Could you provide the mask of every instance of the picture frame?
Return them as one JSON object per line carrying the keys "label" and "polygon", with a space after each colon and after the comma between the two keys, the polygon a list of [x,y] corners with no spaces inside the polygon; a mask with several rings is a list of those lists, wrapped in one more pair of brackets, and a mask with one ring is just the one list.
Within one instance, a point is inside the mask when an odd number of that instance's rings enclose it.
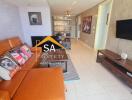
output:
{"label": "picture frame", "polygon": [[30,25],[42,25],[42,21],[41,12],[28,12],[29,20]]}
{"label": "picture frame", "polygon": [[92,19],[92,16],[86,16],[88,17],[84,17],[82,21],[82,32],[90,34],[91,32]]}

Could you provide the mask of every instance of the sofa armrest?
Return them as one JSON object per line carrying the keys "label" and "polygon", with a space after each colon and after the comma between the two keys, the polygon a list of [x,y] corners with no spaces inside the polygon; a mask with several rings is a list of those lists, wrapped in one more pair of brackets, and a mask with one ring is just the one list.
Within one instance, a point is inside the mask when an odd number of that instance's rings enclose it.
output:
{"label": "sofa armrest", "polygon": [[32,47],[30,48],[33,53],[42,53],[42,48],[40,47]]}
{"label": "sofa armrest", "polygon": [[0,90],[0,100],[10,100],[10,97],[8,91],[6,91]]}

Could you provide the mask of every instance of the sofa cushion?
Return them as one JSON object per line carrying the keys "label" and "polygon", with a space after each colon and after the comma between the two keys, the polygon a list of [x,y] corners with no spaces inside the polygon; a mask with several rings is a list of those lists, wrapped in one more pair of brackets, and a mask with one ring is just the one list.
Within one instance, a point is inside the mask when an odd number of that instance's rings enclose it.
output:
{"label": "sofa cushion", "polygon": [[1,81],[0,84],[0,90],[8,91],[11,98],[13,97],[16,91],[20,85],[21,83],[28,71],[18,71],[12,79],[13,80],[5,81]]}
{"label": "sofa cushion", "polygon": [[1,57],[0,60],[0,77],[4,79],[5,80],[10,80],[20,68],[12,59],[7,56],[3,56],[5,57]]}
{"label": "sofa cushion", "polygon": [[29,58],[20,48],[19,46],[16,50],[25,60],[26,62]]}
{"label": "sofa cushion", "polygon": [[9,56],[13,58],[16,62],[17,63],[20,65],[23,65],[26,61],[18,51],[17,49],[12,49],[14,50],[10,50],[8,54]]}
{"label": "sofa cushion", "polygon": [[63,78],[62,69],[58,68],[45,68],[47,69],[43,68],[37,68],[39,69],[34,69],[30,70],[28,74],[26,76],[21,85],[18,89],[14,97],[13,96],[13,100],[65,100],[64,89],[64,82]]}
{"label": "sofa cushion", "polygon": [[9,38],[8,40],[11,48],[14,48],[19,46],[23,44],[19,37],[11,37],[13,38]]}
{"label": "sofa cushion", "polygon": [[0,40],[0,56],[4,54],[9,50],[11,49],[10,45],[8,40]]}
{"label": "sofa cushion", "polygon": [[29,70],[35,66],[36,66],[39,60],[40,55],[36,54],[32,54],[31,58],[29,58],[27,62],[23,65],[21,67],[22,69],[20,70]]}
{"label": "sofa cushion", "polygon": [[28,56],[28,58],[30,58],[32,54],[32,53],[30,49],[27,45],[24,44],[24,45],[20,47],[20,49],[24,54]]}
{"label": "sofa cushion", "polygon": [[0,89],[0,100],[10,100],[10,97],[8,91],[1,91]]}

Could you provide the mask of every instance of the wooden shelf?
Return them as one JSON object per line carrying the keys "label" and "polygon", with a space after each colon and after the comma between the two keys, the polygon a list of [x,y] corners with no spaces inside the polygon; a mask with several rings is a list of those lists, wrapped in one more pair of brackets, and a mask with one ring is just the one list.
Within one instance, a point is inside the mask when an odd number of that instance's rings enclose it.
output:
{"label": "wooden shelf", "polygon": [[72,29],[71,24],[71,20],[67,19],[54,19],[53,24],[54,33],[55,32],[71,32],[71,27]]}

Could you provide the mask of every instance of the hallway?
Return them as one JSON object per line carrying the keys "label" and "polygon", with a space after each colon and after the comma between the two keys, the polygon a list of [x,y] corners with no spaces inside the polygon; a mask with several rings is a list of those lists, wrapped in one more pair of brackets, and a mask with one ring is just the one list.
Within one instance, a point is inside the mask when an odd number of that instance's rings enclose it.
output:
{"label": "hallway", "polygon": [[65,82],[66,84],[67,90],[66,97],[67,99],[65,100],[131,100],[132,98],[132,93],[131,95],[132,90],[122,83],[112,74],[108,71],[101,65],[97,63],[96,62],[96,51],[90,48],[80,41],[74,40],[72,42],[72,50],[68,52],[70,55],[76,69],[79,75],[80,79],[81,80],[69,81]]}

